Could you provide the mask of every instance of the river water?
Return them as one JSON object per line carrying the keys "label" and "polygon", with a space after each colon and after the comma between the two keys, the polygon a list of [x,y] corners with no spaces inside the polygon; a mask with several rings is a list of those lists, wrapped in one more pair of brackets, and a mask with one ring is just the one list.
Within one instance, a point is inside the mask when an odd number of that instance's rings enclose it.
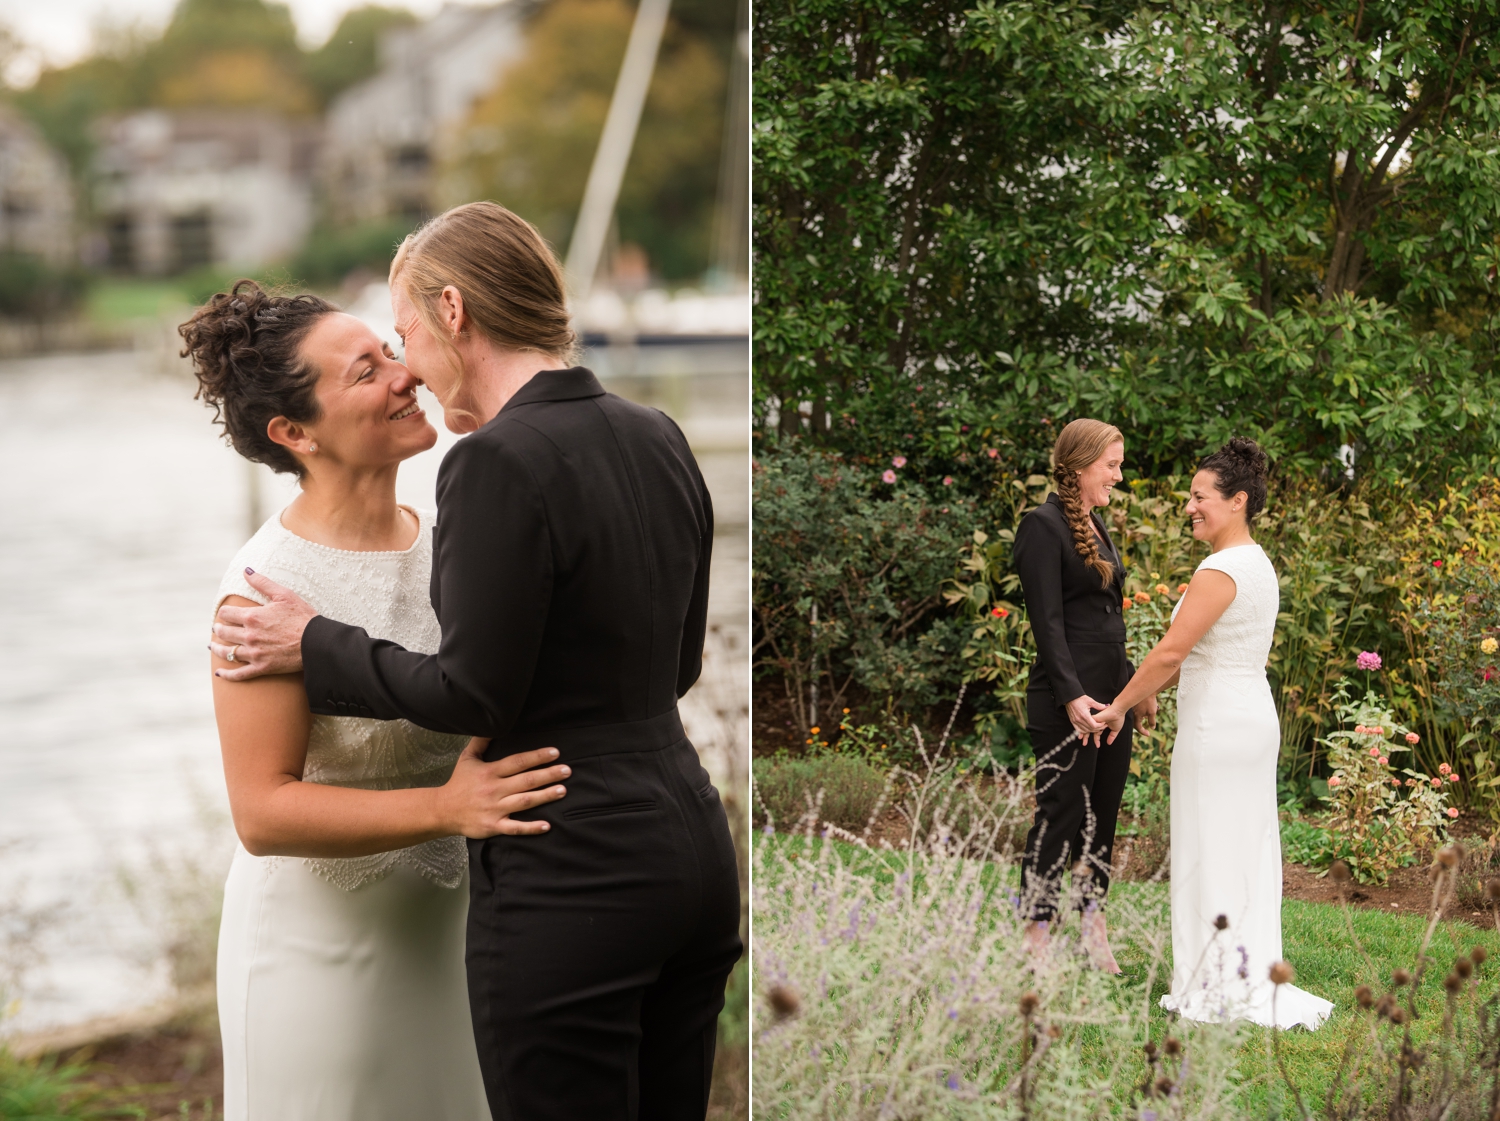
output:
{"label": "river water", "polygon": [[[165,995],[169,983],[161,945],[194,875],[214,877],[231,841],[203,648],[209,616],[223,568],[260,518],[283,506],[292,493],[285,480],[251,467],[224,446],[182,368],[143,352],[53,356],[0,362],[0,821],[0,977],[26,964],[17,1001],[0,1010],[0,1032],[29,1031],[128,1009]],[[610,389],[664,409],[681,422],[703,467],[718,515],[710,617],[717,631],[705,679],[684,702],[684,718],[721,785],[745,780],[728,772],[744,754],[721,752],[726,705],[737,710],[748,690],[748,383],[743,344],[695,348],[606,349],[590,357]],[[441,428],[439,408],[429,395],[423,402],[442,435],[438,447],[402,467],[400,500],[431,508],[437,465],[454,438]]]}

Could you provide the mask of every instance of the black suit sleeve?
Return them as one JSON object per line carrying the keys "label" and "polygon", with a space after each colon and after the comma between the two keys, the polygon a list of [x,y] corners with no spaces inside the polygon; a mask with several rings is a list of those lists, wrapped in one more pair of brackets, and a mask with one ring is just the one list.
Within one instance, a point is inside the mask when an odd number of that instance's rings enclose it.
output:
{"label": "black suit sleeve", "polygon": [[319,616],[309,624],[302,640],[305,686],[313,713],[402,718],[435,731],[497,737],[511,729],[530,688],[551,597],[553,572],[547,513],[539,487],[516,450],[471,437],[458,443],[446,456],[438,477],[439,522],[435,530],[433,596],[443,634],[437,655],[416,654],[388,641],[371,639],[366,631]]}
{"label": "black suit sleeve", "polygon": [[1021,580],[1029,620],[1037,646],[1038,659],[1058,704],[1062,706],[1084,694],[1066,638],[1062,587],[1064,542],[1041,521],[1042,513],[1038,511],[1024,518],[1017,531],[1013,553],[1015,566]]}

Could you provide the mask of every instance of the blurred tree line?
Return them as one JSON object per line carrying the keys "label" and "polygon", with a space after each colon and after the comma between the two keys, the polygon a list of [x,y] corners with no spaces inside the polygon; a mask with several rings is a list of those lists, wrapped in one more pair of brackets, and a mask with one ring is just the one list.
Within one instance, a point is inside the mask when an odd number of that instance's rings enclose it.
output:
{"label": "blurred tree line", "polygon": [[1500,302],[1500,7],[1492,0],[1255,0],[1090,0],[765,0],[755,6],[754,129],[755,378],[763,423],[871,461],[899,451],[929,476],[981,481],[997,464],[1019,475],[1045,469],[1055,421],[1093,414],[1126,430],[1133,471],[1149,476],[1180,472],[1233,432],[1262,440],[1283,470],[1341,480],[1351,459],[1357,471],[1433,483],[1453,471],[1493,473],[1500,425],[1495,363]]}
{"label": "blurred tree line", "polygon": [[[107,114],[145,108],[258,108],[294,116],[319,115],[339,93],[377,72],[379,39],[389,29],[417,22],[412,13],[395,6],[368,5],[348,11],[324,45],[309,51],[299,44],[289,7],[266,0],[180,0],[166,28],[156,35],[129,28],[100,28],[92,55],[68,66],[45,69],[31,87],[0,92],[29,116],[68,160],[80,184],[87,188],[96,121]],[[537,223],[560,251],[566,246],[634,16],[630,0],[519,0],[525,4],[529,52],[506,72],[442,148],[450,153],[441,169],[441,205],[493,198]],[[643,246],[657,274],[673,280],[698,276],[707,267],[736,9],[722,0],[675,0],[620,202],[616,240]],[[334,280],[331,269],[378,265],[405,230],[395,221],[354,230],[319,228],[295,269],[318,281]]]}

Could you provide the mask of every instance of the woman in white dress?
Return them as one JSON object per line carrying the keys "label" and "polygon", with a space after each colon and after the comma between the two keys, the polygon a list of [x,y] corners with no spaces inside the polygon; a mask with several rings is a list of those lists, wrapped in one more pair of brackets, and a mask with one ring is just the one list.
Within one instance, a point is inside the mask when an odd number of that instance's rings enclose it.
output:
{"label": "woman in white dress", "polygon": [[1331,1011],[1332,1003],[1289,984],[1273,985],[1269,968],[1282,959],[1281,918],[1282,868],[1275,792],[1280,739],[1279,722],[1265,671],[1279,608],[1278,578],[1268,558],[1252,538],[1250,524],[1266,503],[1266,455],[1252,440],[1236,438],[1204,460],[1194,478],[1186,510],[1194,537],[1212,546],[1175,609],[1170,628],[1113,703],[1098,713],[1097,720],[1119,730],[1132,706],[1165,687],[1178,685],[1179,726],[1172,759],[1170,794],[1173,977],[1161,1004],[1188,1019],[1202,1021],[1243,1019],[1264,1025],[1318,1027]]}
{"label": "woman in white dress", "polygon": [[[511,821],[507,815],[563,797],[567,767],[545,766],[558,756],[550,747],[485,764],[484,741],[433,733],[403,721],[311,715],[296,675],[232,682],[218,676],[231,662],[214,656],[214,698],[231,809],[240,840],[226,884],[217,978],[228,1121],[489,1121],[471,1023],[463,956],[469,887],[465,838],[542,832],[547,823]],[[265,602],[244,578],[253,569],[296,591],[326,615],[415,650],[436,651],[440,632],[429,599],[433,519],[396,503],[395,482],[399,462],[432,446],[437,435],[416,403],[416,380],[366,325],[314,296],[275,297],[242,280],[204,306],[181,328],[201,389],[239,454],[300,477],[302,494],[252,536],[227,571],[214,606]]]}

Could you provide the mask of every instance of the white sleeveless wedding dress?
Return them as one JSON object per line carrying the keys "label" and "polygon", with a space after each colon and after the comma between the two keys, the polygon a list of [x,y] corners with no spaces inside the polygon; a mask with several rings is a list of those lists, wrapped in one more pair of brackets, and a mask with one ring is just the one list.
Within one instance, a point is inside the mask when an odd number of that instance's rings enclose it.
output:
{"label": "white sleeveless wedding dress", "polygon": [[[1267,976],[1272,963],[1282,959],[1281,917],[1282,870],[1276,795],[1280,729],[1265,670],[1280,606],[1276,571],[1258,544],[1221,549],[1198,566],[1227,573],[1236,585],[1235,599],[1182,663],[1178,691],[1179,726],[1172,757],[1170,782],[1172,985],[1160,1004],[1198,1022],[1244,1019],[1263,1025],[1318,1027],[1333,1008],[1330,1002],[1291,985],[1273,986]],[[1227,929],[1215,930],[1218,916],[1227,918]]]}
{"label": "white sleeveless wedding dress", "polygon": [[[258,858],[237,847],[226,885],[218,954],[217,990],[224,1057],[225,1121],[490,1121],[471,1025],[464,957],[468,896],[467,848],[463,838],[450,836],[392,852],[350,859]],[[433,518],[419,511],[421,528],[413,547],[399,552],[348,552],[316,544],[289,533],[275,514],[239,552],[220,585],[219,602],[230,594],[265,601],[243,578],[247,566],[298,593],[321,613],[422,653],[436,652],[440,630],[429,601]],[[407,722],[314,715],[311,724],[304,781],[377,790],[439,785],[446,781],[467,739],[428,731]]]}

